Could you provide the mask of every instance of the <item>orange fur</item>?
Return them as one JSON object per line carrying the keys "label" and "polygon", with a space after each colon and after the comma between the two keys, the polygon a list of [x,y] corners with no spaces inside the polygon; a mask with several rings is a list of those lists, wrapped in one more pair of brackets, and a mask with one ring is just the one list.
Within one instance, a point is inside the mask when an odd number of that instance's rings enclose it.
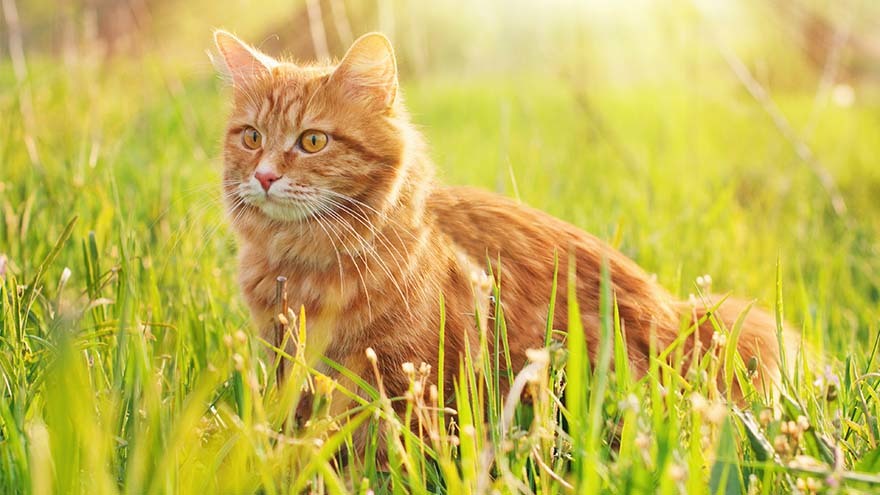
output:
{"label": "orange fur", "polygon": [[[301,66],[269,59],[226,33],[217,32],[217,44],[223,54],[235,87],[233,110],[225,140],[224,186],[232,224],[240,239],[240,285],[256,320],[265,333],[272,328],[276,276],[287,276],[291,305],[305,305],[309,336],[331,360],[354,364],[368,381],[373,381],[363,358],[366,347],[373,347],[389,394],[402,395],[409,384],[400,367],[404,362],[437,364],[441,294],[446,304],[445,383],[451,385],[466,343],[477,350],[478,340],[475,305],[485,314],[489,311],[488,293],[481,289],[490,259],[493,273],[501,273],[501,304],[505,313],[514,372],[524,364],[526,349],[542,347],[556,256],[559,260],[559,291],[552,327],[567,329],[566,275],[570,258],[576,261],[577,294],[590,352],[599,349],[599,296],[601,264],[607,261],[633,370],[645,374],[652,333],[660,350],[678,338],[682,320],[703,315],[707,308],[679,302],[631,260],[593,236],[551,216],[486,191],[438,185],[421,137],[410,123],[399,94],[393,51],[385,38],[374,33],[359,39],[338,66]],[[762,362],[758,380],[778,375],[778,351],[773,318],[753,308],[745,321],[738,348],[745,361],[755,355]],[[297,137],[311,128],[331,136],[325,149],[309,154],[296,144]],[[714,330],[708,321],[685,344],[687,350],[708,348]],[[744,305],[730,299],[715,314],[730,329]],[[283,178],[264,192],[253,181],[258,166]],[[241,134],[249,126],[261,132],[263,145],[255,150],[243,146]]]}

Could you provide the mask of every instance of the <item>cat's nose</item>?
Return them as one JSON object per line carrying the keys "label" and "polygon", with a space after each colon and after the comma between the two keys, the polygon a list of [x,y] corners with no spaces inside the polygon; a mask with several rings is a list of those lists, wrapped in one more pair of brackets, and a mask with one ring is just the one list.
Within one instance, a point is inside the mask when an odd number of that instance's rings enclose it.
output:
{"label": "cat's nose", "polygon": [[280,179],[280,175],[273,171],[261,171],[259,170],[254,173],[254,177],[258,180],[264,190],[264,191],[268,192],[269,189],[274,182]]}

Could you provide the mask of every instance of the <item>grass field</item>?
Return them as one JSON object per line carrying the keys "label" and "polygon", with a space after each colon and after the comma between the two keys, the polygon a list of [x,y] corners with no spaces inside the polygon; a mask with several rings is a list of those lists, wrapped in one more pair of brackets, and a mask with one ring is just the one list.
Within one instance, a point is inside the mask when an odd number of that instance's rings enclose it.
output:
{"label": "grass field", "polygon": [[[0,490],[5,493],[529,493],[876,493],[880,488],[878,325],[880,318],[880,100],[867,89],[852,106],[817,105],[815,91],[794,89],[774,95],[780,108],[839,187],[848,211],[835,213],[826,190],[760,105],[727,73],[702,79],[617,85],[581,82],[550,74],[421,78],[404,82],[406,100],[416,122],[426,134],[443,181],[493,189],[555,214],[613,243],[683,298],[698,291],[697,276],[711,274],[713,291],[752,297],[802,330],[811,347],[808,362],[800,360],[780,400],[756,396],[745,409],[726,404],[708,380],[721,364],[707,358],[700,369],[660,375],[660,359],[643,381],[599,365],[590,372],[579,344],[537,355],[530,387],[536,400],[506,419],[494,390],[493,359],[483,353],[466,369],[450,411],[433,409],[430,396],[420,397],[416,370],[410,413],[425,416],[426,439],[409,434],[383,395],[340,418],[325,417],[298,431],[287,421],[305,380],[324,391],[333,387],[327,379],[310,377],[305,363],[295,356],[291,382],[278,389],[264,343],[253,331],[235,280],[235,246],[219,200],[219,141],[226,112],[227,90],[207,68],[180,67],[152,58],[66,65],[51,57],[30,57],[28,80],[18,83],[7,60],[0,63],[0,256]],[[397,434],[390,445],[391,467],[376,466],[371,455],[342,464],[335,452],[350,449],[352,427],[378,421]],[[623,360],[610,302],[606,300],[604,357]],[[560,394],[564,375],[569,393]]]}

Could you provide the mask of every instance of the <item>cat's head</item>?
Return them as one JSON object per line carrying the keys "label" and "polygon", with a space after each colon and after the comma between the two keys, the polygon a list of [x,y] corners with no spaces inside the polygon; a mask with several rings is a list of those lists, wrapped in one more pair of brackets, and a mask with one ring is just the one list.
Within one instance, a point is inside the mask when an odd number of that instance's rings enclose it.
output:
{"label": "cat's head", "polygon": [[216,31],[215,41],[224,63],[223,71],[233,85],[233,106],[224,141],[224,190],[233,221],[267,225],[282,223],[305,223],[320,215],[331,215],[342,205],[358,204],[375,210],[393,200],[401,182],[406,120],[400,99],[395,58],[391,44],[382,34],[372,33],[358,39],[339,63],[334,65],[301,65],[277,60],[260,52],[225,31]]}

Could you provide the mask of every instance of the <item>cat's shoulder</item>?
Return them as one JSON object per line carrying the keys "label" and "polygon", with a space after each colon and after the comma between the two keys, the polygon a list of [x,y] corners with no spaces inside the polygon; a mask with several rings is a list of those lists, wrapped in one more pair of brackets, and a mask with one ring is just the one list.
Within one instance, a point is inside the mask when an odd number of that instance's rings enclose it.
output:
{"label": "cat's shoulder", "polygon": [[467,186],[440,186],[433,189],[428,198],[428,208],[438,213],[456,213],[460,214],[475,210],[510,209],[515,209],[522,206],[511,199],[499,194],[475,187]]}
{"label": "cat's shoulder", "polygon": [[573,230],[573,227],[546,213],[507,196],[475,187],[463,186],[442,186],[434,189],[428,199],[427,206],[428,210],[441,220],[468,220],[472,223],[481,224],[488,222],[501,221],[509,225],[522,223],[532,226],[541,225],[550,230]]}

